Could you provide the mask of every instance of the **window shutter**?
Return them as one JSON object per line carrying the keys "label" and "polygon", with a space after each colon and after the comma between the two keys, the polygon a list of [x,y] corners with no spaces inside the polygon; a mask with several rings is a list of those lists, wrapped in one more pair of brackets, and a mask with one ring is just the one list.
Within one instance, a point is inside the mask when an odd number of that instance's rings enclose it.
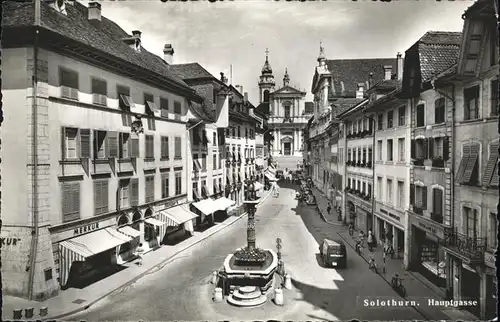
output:
{"label": "window shutter", "polygon": [[133,206],[137,206],[138,204],[138,193],[139,195],[138,179],[136,178],[132,178],[134,179],[130,179],[129,195],[130,201],[130,205]]}
{"label": "window shutter", "polygon": [[108,181],[102,181],[101,184],[101,207],[103,208],[103,212],[108,212],[109,209],[108,206],[109,197],[108,196],[109,192],[108,187]]}
{"label": "window shutter", "polygon": [[463,149],[463,154],[457,171],[456,176],[456,180],[459,182],[461,182],[465,169],[465,167],[467,163],[467,161],[470,155],[470,147],[469,145],[465,145],[461,148]]}
{"label": "window shutter", "polygon": [[422,207],[423,209],[427,209],[427,190],[428,188],[424,186],[423,188],[422,186]]}
{"label": "window shutter", "polygon": [[118,132],[114,131],[108,131],[107,134],[107,156],[111,158],[117,158],[118,156]]}
{"label": "window shutter", "polygon": [[181,138],[179,137],[175,137],[175,155],[176,159],[178,157],[180,158],[182,156],[181,149]]}
{"label": "window shutter", "polygon": [[[490,146],[490,151],[488,160],[483,174],[482,183],[483,186],[490,186],[488,185],[494,186],[494,183],[499,181],[498,180],[494,178],[499,176],[498,175],[495,171],[496,166],[498,162],[498,150],[499,144],[497,141],[496,143],[492,143]],[[490,184],[490,180],[492,184]]]}
{"label": "window shutter", "polygon": [[98,132],[97,130],[93,130],[93,158],[96,159],[98,158]]}
{"label": "window shutter", "polygon": [[423,140],[423,147],[424,159],[428,159],[428,153],[429,139],[427,138]]}
{"label": "window shutter", "polygon": [[94,184],[94,208],[95,214],[99,214],[102,206],[102,199],[101,182],[99,181],[95,181]]}
{"label": "window shutter", "polygon": [[61,159],[64,160],[66,159],[66,139],[65,132],[66,134],[66,129],[65,127],[61,127]]}
{"label": "window shutter", "polygon": [[415,186],[414,184],[410,184],[410,204],[413,205],[415,204]]}
{"label": "window shutter", "polygon": [[416,158],[415,155],[415,140],[411,140],[411,159],[415,159]]}
{"label": "window shutter", "polygon": [[131,143],[130,148],[131,148],[129,152],[131,158],[138,158],[140,157],[139,150],[139,138],[129,138],[129,140]]}
{"label": "window shutter", "polygon": [[444,137],[443,140],[443,159],[444,161],[448,161],[449,159],[450,150],[449,147],[449,137]]}
{"label": "window shutter", "polygon": [[62,183],[61,186],[61,204],[63,217],[69,213],[71,212],[72,194],[72,192],[71,185],[67,183]]}
{"label": "window shutter", "polygon": [[462,179],[462,183],[469,183],[471,179],[474,168],[477,162],[479,151],[479,144],[475,144],[470,146],[470,156],[467,161],[465,165],[465,168],[464,173]]}
{"label": "window shutter", "polygon": [[433,152],[434,142],[435,139],[433,138],[428,138],[428,158],[431,159],[433,158],[434,154]]}
{"label": "window shutter", "polygon": [[83,158],[90,158],[91,154],[91,144],[90,139],[91,141],[90,133],[90,129],[80,129],[80,157]]}

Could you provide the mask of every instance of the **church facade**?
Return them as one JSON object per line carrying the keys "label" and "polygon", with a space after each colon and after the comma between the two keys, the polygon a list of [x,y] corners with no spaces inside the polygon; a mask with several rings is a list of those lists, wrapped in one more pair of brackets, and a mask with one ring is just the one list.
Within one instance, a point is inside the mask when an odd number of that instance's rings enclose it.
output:
{"label": "church facade", "polygon": [[268,115],[268,124],[274,138],[270,148],[270,154],[279,161],[280,157],[286,157],[292,162],[293,157],[297,157],[297,162],[302,158],[303,144],[303,131],[313,111],[306,111],[305,92],[290,86],[290,79],[287,69],[285,73],[282,86],[276,90],[276,87],[273,72],[268,59],[267,50],[266,53],[266,60],[262,69],[259,82],[260,104],[258,108],[263,112]]}

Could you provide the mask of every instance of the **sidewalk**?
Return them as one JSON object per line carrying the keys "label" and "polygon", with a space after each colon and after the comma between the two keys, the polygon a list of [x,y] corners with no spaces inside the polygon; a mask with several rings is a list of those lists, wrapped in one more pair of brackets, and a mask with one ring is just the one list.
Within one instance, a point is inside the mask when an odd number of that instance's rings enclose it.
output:
{"label": "sidewalk", "polygon": [[[440,292],[434,290],[423,277],[419,277],[420,274],[405,270],[402,259],[394,259],[386,258],[385,273],[383,271],[383,247],[379,245],[370,252],[366,244],[362,251],[362,257],[367,263],[372,255],[374,258],[379,272],[378,273],[380,277],[385,279],[388,285],[396,272],[403,280],[403,284],[407,291],[406,300],[415,300],[422,305],[414,308],[429,320],[451,320],[474,321],[479,319],[468,311],[455,308],[431,307],[426,304],[427,299],[444,300],[444,295]],[[329,224],[343,227],[339,229],[338,235],[354,250],[354,246],[357,238],[357,231],[351,237],[348,232],[348,228],[338,221],[336,211],[333,209],[328,217],[326,210],[328,200],[318,189],[314,188],[312,190],[315,196],[323,219]],[[353,256],[359,256],[353,251]]]}
{"label": "sidewalk", "polygon": [[[334,208],[334,202],[330,200],[319,190],[315,187],[314,186],[311,190],[313,194],[316,198],[317,206],[320,211],[320,215],[324,221],[332,225],[343,226],[342,222],[338,221],[338,214],[336,210]],[[328,202],[332,202],[332,208],[329,215],[328,216],[327,210]]]}
{"label": "sidewalk", "polygon": [[[66,316],[72,315],[88,308],[94,304],[117,290],[135,282],[144,276],[162,268],[166,264],[171,261],[173,257],[191,247],[206,239],[212,235],[230,226],[246,215],[244,212],[242,215],[229,217],[223,222],[215,225],[202,232],[197,232],[191,237],[173,246],[163,246],[144,255],[142,266],[138,266],[134,260],[123,265],[128,267],[102,280],[92,284],[82,289],[71,288],[60,292],[58,296],[54,297],[42,302],[33,301],[11,296],[3,296],[2,320],[9,320],[13,319],[13,310],[18,309],[22,309],[23,320],[47,319],[60,319]],[[263,203],[271,195],[273,190],[264,191],[259,204]],[[34,314],[32,318],[25,318],[25,314],[24,310],[28,308],[34,308]],[[44,317],[39,316],[40,309],[44,307],[48,308],[48,315]]]}

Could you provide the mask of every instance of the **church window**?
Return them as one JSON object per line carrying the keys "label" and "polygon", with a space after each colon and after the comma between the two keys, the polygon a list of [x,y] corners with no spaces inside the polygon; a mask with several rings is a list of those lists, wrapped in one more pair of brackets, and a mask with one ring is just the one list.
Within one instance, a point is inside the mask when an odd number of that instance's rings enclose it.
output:
{"label": "church window", "polygon": [[290,118],[290,106],[285,106],[284,110],[285,118]]}
{"label": "church window", "polygon": [[263,102],[269,102],[269,90],[265,90],[263,94]]}

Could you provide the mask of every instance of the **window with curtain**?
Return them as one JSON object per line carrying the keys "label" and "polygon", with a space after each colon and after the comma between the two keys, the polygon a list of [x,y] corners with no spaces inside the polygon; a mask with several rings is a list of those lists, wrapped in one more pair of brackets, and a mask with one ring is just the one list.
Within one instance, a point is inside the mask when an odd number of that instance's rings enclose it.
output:
{"label": "window with curtain", "polygon": [[478,230],[479,226],[477,210],[468,207],[464,207],[463,212],[464,210],[464,215],[466,227],[466,233],[467,237],[472,238],[477,238],[478,236]]}

